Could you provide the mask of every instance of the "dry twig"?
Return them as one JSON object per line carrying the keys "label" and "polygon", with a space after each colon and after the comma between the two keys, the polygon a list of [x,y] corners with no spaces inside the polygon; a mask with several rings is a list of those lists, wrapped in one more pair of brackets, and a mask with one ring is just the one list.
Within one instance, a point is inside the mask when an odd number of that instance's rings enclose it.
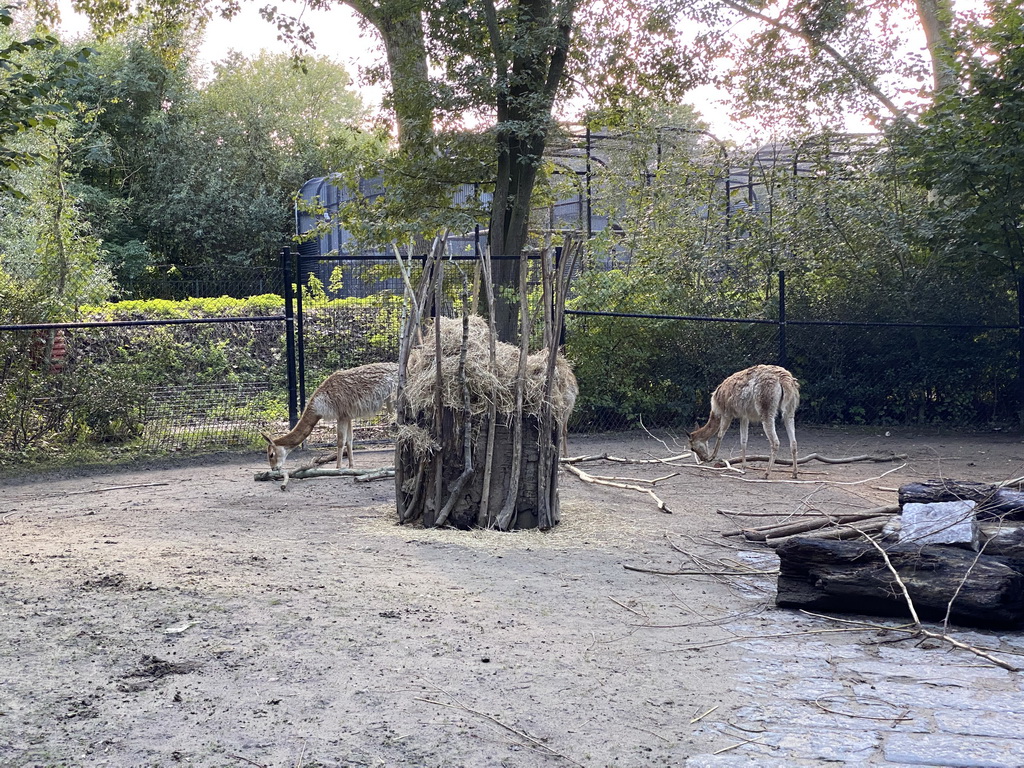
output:
{"label": "dry twig", "polygon": [[98,493],[110,491],[150,487],[170,485],[168,482],[151,482],[149,483],[143,483],[123,485],[103,487],[78,491],[73,491],[65,493],[66,496]]}
{"label": "dry twig", "polygon": [[899,588],[913,620],[914,634],[921,637],[936,639],[949,644],[962,650],[968,651],[1002,668],[1015,672],[1019,672],[1023,670],[979,648],[955,639],[944,632],[936,632],[923,628],[914,604],[907,587],[885,550],[874,538],[869,536],[868,540],[880,554]]}
{"label": "dry twig", "polygon": [[634,459],[614,456],[607,453],[591,455],[583,455],[575,457],[565,457],[561,459],[561,463],[566,464],[573,464],[596,461],[608,461],[627,464],[638,464],[642,465],[653,464],[667,464],[687,458],[692,455],[689,451],[675,456],[655,459]]}
{"label": "dry twig", "polygon": [[779,573],[779,569],[765,570],[761,571],[755,570],[745,570],[733,569],[721,571],[694,570],[666,571],[662,571],[637,567],[624,564],[623,568],[630,571],[659,575],[673,576],[680,575],[728,576],[750,576],[775,575]]}
{"label": "dry twig", "polygon": [[648,494],[655,502],[658,509],[668,514],[672,513],[664,501],[657,496],[653,491],[643,488],[638,485],[604,480],[589,474],[572,465],[567,465],[566,468],[582,480],[587,483],[638,491],[639,492]]}
{"label": "dry twig", "polygon": [[443,689],[424,680],[429,686],[452,700],[454,704],[439,701],[420,697],[414,699],[439,706],[463,711],[479,717],[515,735],[524,741],[527,746],[549,756],[560,758],[574,765],[584,768],[581,764],[554,750],[535,737],[508,725],[488,714],[467,706],[456,697]]}
{"label": "dry twig", "polygon": [[690,724],[692,725],[698,722],[704,718],[718,709],[720,705],[716,705],[702,714],[690,720]]}

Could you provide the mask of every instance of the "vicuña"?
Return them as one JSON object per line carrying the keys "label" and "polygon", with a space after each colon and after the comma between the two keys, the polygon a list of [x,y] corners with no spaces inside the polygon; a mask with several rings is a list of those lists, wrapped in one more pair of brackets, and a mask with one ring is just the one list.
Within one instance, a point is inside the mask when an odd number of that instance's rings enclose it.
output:
{"label": "vicu\u00f1a", "polygon": [[[706,424],[688,434],[690,447],[703,463],[716,459],[722,439],[734,420],[738,418],[740,423],[741,466],[745,467],[749,424],[751,420],[759,420],[770,443],[770,454],[765,479],[770,476],[780,443],[774,422],[780,413],[787,433],[792,456],[792,476],[797,478],[797,442],[795,434],[794,416],[800,400],[799,383],[790,372],[779,366],[757,365],[730,375],[716,388],[711,398],[711,414]],[[711,436],[716,436],[713,450],[708,450]]]}
{"label": "vicu\u00f1a", "polygon": [[341,468],[343,452],[348,451],[348,466],[353,468],[352,420],[373,417],[393,398],[397,384],[398,365],[394,363],[372,363],[354,368],[334,372],[315,390],[294,428],[286,434],[275,438],[264,432],[263,437],[268,441],[267,456],[271,470],[281,469],[283,476],[282,489],[286,489],[288,478],[285,461],[290,452],[307,439],[316,424],[322,419],[336,422],[337,434],[337,468]]}

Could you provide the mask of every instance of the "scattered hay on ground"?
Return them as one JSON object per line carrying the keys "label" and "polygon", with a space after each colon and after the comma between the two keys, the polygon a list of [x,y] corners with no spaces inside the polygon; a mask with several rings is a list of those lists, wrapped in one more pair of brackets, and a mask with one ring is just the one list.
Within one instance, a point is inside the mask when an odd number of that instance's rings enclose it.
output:
{"label": "scattered hay on ground", "polygon": [[574,501],[562,501],[562,509],[566,513],[559,525],[549,530],[527,529],[508,532],[479,528],[459,530],[442,527],[424,528],[413,525],[399,525],[396,510],[389,506],[380,506],[373,509],[380,514],[358,520],[358,526],[363,532],[383,537],[398,537],[405,541],[415,540],[439,544],[457,545],[497,552],[512,550],[544,550],[567,551],[599,548],[623,550],[627,548],[634,536],[623,528],[621,518],[612,507],[596,507],[592,502]]}

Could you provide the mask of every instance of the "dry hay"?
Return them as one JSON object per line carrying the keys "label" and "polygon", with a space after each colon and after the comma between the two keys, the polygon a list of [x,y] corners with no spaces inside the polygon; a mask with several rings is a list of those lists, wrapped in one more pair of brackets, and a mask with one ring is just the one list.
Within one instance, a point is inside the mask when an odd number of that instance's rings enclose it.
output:
{"label": "dry hay", "polygon": [[[475,416],[487,412],[493,400],[498,414],[510,418],[515,409],[516,385],[519,363],[519,347],[497,340],[494,369],[490,361],[490,329],[486,320],[478,316],[469,316],[465,377],[470,395],[470,411]],[[437,388],[434,332],[430,329],[421,344],[409,356],[405,387],[406,401],[414,412],[425,412],[433,409]],[[441,364],[441,402],[443,407],[461,412],[464,406],[462,388],[458,373],[463,339],[463,319],[440,318]],[[542,350],[528,355],[524,385],[523,413],[540,418],[545,397],[548,351]],[[578,391],[578,385],[567,360],[558,353],[551,393],[552,414],[557,424],[563,422],[570,416]]]}
{"label": "dry hay", "polygon": [[507,532],[477,527],[466,530],[442,527],[426,528],[410,525],[399,525],[396,509],[392,506],[367,507],[368,510],[378,513],[360,517],[357,523],[359,530],[379,538],[398,537],[405,541],[422,541],[437,544],[457,545],[499,554],[513,550],[528,552],[539,550],[565,551],[611,549],[622,552],[636,545],[639,538],[630,526],[623,526],[621,516],[617,514],[614,505],[607,507],[580,499],[562,501],[563,519],[557,526],[543,531],[537,528]]}

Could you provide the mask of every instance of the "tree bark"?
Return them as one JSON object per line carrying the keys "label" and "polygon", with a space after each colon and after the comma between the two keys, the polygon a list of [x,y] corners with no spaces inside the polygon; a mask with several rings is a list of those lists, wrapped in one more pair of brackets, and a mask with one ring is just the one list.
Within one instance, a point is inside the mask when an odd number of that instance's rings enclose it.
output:
{"label": "tree bark", "polygon": [[430,83],[421,3],[400,0],[386,0],[380,3],[374,3],[367,0],[342,0],[361,15],[378,30],[384,43],[391,84],[391,103],[394,110],[399,144],[403,151],[414,152],[427,148],[434,133],[435,106]]}
{"label": "tree bark", "polygon": [[[516,285],[517,259],[526,247],[532,196],[546,144],[555,96],[564,76],[576,0],[556,4],[549,0],[520,0],[513,38],[507,41],[501,33],[493,0],[485,0],[485,15],[497,77],[497,167],[489,230],[489,242],[494,260],[493,273],[496,287]],[[500,340],[514,344],[517,337],[518,319],[517,302],[502,291],[496,291],[495,320]]]}
{"label": "tree bark", "polygon": [[[975,554],[953,547],[928,546],[921,548],[888,548],[887,555],[906,586],[919,617],[942,621],[949,610],[950,621],[970,627],[1017,628],[1024,624],[1024,562]],[[893,575],[875,547],[871,543],[794,538],[782,544],[776,551],[781,559],[776,602],[779,606],[804,608],[823,611],[892,616],[911,616],[910,612]]]}
{"label": "tree bark", "polygon": [[959,82],[953,65],[954,56],[951,41],[951,26],[954,15],[951,0],[915,0],[919,20],[924,33],[932,67],[933,87],[936,94],[954,90]]}
{"label": "tree bark", "polygon": [[1024,492],[982,483],[947,479],[933,479],[918,483],[905,484],[899,488],[899,502],[901,506],[907,503],[928,503],[967,500],[975,501],[977,505],[975,511],[979,520],[996,518],[1020,520],[1024,518]]}

